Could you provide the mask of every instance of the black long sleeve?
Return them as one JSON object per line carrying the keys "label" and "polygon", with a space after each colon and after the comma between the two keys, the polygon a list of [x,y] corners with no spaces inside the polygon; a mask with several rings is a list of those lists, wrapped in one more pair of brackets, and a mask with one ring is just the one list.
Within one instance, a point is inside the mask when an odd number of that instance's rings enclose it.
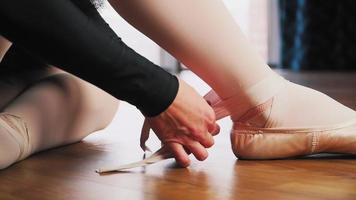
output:
{"label": "black long sleeve", "polygon": [[176,78],[138,54],[122,42],[108,26],[93,7],[90,7],[87,0],[41,0],[30,1],[12,0],[0,0],[1,4],[0,11],[0,32],[4,36],[39,59],[43,59],[46,63],[57,66],[101,88],[119,99],[124,100],[136,106],[145,116],[154,116],[165,110],[173,102],[178,90],[178,82]]}

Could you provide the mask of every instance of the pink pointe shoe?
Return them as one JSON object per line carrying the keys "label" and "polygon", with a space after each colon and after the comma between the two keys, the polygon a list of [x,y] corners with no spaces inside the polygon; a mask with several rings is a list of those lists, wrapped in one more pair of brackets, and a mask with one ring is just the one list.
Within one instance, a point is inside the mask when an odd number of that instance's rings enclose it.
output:
{"label": "pink pointe shoe", "polygon": [[29,133],[26,125],[24,121],[20,117],[7,113],[0,113],[0,169],[5,168],[14,163],[23,160],[31,154],[31,149]]}
{"label": "pink pointe shoe", "polygon": [[[231,133],[231,141],[232,149],[236,157],[244,159],[278,159],[322,153],[356,154],[356,112],[340,104],[325,95],[320,93],[314,94],[317,91],[300,86],[287,81],[281,77],[271,77],[266,79],[249,90],[249,94],[255,97],[256,102],[264,102],[248,110],[242,114],[232,118],[234,124]],[[313,95],[323,98],[329,98],[324,100],[340,109],[343,116],[346,115],[350,120],[335,124],[331,124],[326,126],[302,127],[278,127],[281,123],[272,120],[281,114],[283,109],[278,108],[274,109],[274,104],[281,96],[281,91],[289,89],[292,87],[298,88],[299,92],[305,90],[304,94],[313,92]],[[228,115],[234,116],[234,112],[244,108],[244,99],[236,95],[226,99],[222,100],[214,91],[210,91],[205,97],[216,113],[218,120]],[[335,113],[324,113],[331,116]]]}

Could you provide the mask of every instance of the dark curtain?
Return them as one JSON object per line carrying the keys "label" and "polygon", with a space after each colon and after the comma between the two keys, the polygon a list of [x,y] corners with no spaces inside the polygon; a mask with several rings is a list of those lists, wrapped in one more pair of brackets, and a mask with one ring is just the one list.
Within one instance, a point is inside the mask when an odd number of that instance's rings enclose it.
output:
{"label": "dark curtain", "polygon": [[281,67],[297,70],[304,69],[313,69],[317,70],[321,69],[332,70],[356,70],[356,0],[279,0],[279,6],[281,38]]}

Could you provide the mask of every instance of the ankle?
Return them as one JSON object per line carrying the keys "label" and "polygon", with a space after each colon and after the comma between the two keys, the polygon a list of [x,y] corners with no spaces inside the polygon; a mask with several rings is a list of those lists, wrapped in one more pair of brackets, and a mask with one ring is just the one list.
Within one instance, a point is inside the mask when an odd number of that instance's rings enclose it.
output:
{"label": "ankle", "polygon": [[[272,74],[254,85],[247,89],[243,92],[232,95],[228,98],[221,99],[218,94],[213,91],[211,91],[204,97],[213,108],[216,114],[217,119],[230,115],[233,121],[239,121],[241,118],[246,121],[246,118],[253,118],[252,114],[265,116],[266,119],[269,114],[265,112],[271,105],[271,102],[273,98],[279,91],[285,87],[288,82],[283,78],[277,74],[273,73]],[[260,109],[263,108],[263,111]]]}

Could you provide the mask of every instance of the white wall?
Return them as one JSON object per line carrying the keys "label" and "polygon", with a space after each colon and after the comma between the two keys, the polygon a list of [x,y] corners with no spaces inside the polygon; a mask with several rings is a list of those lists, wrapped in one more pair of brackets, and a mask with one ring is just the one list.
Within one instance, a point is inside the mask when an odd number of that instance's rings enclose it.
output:
{"label": "white wall", "polygon": [[268,58],[268,6],[272,0],[223,0],[226,6],[227,7],[244,34],[245,34],[252,44],[260,54],[267,62]]}

